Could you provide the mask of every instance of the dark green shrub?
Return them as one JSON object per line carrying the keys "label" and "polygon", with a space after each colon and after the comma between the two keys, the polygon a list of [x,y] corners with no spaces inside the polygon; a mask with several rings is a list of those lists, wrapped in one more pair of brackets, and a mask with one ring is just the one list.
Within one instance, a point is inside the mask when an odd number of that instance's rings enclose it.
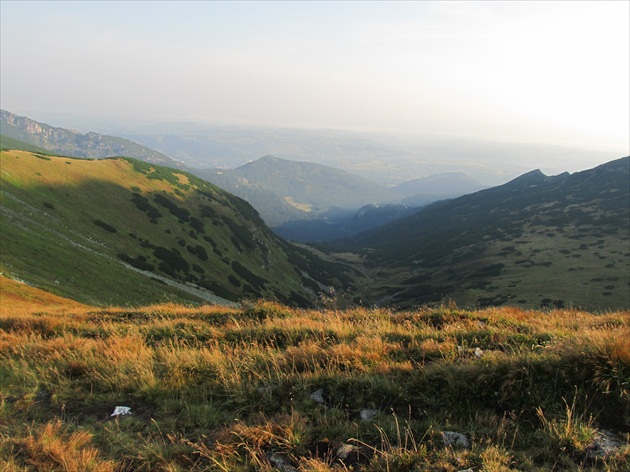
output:
{"label": "dark green shrub", "polygon": [[191,227],[197,231],[197,232],[202,233],[204,232],[204,224],[202,221],[195,217],[191,217],[190,219],[190,223]]}
{"label": "dark green shrub", "polygon": [[137,193],[132,194],[132,201],[136,206],[137,208],[146,213],[149,218],[155,219],[161,217],[162,215],[158,210],[158,209],[151,204],[148,199]]}
{"label": "dark green shrub", "polygon": [[93,223],[98,226],[102,228],[111,233],[116,233],[117,231],[117,229],[110,225],[100,220],[93,220]]}
{"label": "dark green shrub", "polygon": [[239,275],[243,278],[253,286],[257,288],[262,289],[265,284],[265,280],[259,277],[254,274],[247,268],[237,261],[232,261],[231,266],[235,273]]}
{"label": "dark green shrub", "polygon": [[170,213],[186,223],[190,220],[190,213],[187,209],[180,207],[170,200],[161,194],[156,194],[154,197],[155,202],[169,210]]}
{"label": "dark green shrub", "polygon": [[138,256],[135,258],[130,256],[125,253],[121,253],[117,254],[118,258],[139,269],[147,271],[153,271],[155,268],[155,266],[147,262],[146,257],[142,256]]}
{"label": "dark green shrub", "polygon": [[179,253],[174,250],[170,250],[166,248],[162,247],[156,247],[153,253],[158,258],[168,265],[173,269],[177,271],[188,271],[190,267],[188,263]]}

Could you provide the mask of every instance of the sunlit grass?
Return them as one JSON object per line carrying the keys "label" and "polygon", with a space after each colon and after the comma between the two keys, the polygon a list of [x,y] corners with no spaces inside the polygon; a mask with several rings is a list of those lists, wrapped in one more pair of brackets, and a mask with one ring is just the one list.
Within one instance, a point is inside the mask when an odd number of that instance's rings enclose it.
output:
{"label": "sunlit grass", "polygon": [[[630,416],[630,312],[595,314],[573,310],[538,312],[505,307],[470,311],[451,306],[395,312],[381,309],[323,310],[296,310],[274,303],[250,303],[241,308],[166,304],[129,309],[123,307],[103,309],[74,305],[46,307],[46,301],[32,305],[17,300],[4,304],[0,320],[0,467],[10,470],[188,470],[272,470],[290,466],[301,471],[358,470],[551,470],[623,470],[629,458],[628,446],[607,457],[587,460],[586,451],[599,427],[616,431],[625,442]],[[443,445],[441,431],[465,433],[472,446],[459,451]],[[115,406],[131,406],[131,416],[111,418]],[[368,409],[376,412],[372,420],[361,420],[361,412]],[[314,400],[311,394],[321,389],[324,403]],[[342,449],[353,452],[343,458]]]}

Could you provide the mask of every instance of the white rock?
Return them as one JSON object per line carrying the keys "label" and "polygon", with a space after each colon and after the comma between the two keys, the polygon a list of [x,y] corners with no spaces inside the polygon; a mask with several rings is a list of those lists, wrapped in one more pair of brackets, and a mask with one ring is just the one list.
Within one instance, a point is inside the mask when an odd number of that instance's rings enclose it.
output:
{"label": "white rock", "polygon": [[294,467],[287,463],[283,455],[276,452],[274,452],[269,458],[270,463],[277,469],[283,472],[298,472]]}
{"label": "white rock", "polygon": [[469,442],[465,435],[456,432],[450,431],[443,431],[441,434],[443,439],[444,445],[447,447],[451,446],[454,447],[461,447],[465,448],[469,447]]}
{"label": "white rock", "polygon": [[475,357],[480,358],[483,356],[484,352],[478,347],[476,347],[474,353]]}
{"label": "white rock", "polygon": [[336,455],[339,459],[344,460],[345,460],[353,453],[359,452],[358,451],[358,447],[356,446],[344,443],[337,450]]}
{"label": "white rock", "polygon": [[314,401],[321,404],[324,404],[325,402],[323,395],[324,391],[323,389],[320,389],[310,394],[310,398]]}
{"label": "white rock", "polygon": [[131,409],[130,407],[122,406],[116,406],[114,411],[111,415],[113,418],[113,416],[126,415],[131,414]]}
{"label": "white rock", "polygon": [[362,421],[370,421],[374,419],[378,413],[378,411],[377,410],[369,409],[363,409],[360,413],[360,417]]}

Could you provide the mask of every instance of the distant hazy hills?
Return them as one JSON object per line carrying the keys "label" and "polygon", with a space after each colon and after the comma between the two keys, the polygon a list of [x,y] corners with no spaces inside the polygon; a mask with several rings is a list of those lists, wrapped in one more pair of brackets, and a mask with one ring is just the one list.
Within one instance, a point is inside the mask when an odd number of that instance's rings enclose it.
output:
{"label": "distant hazy hills", "polygon": [[[188,167],[166,155],[125,139],[91,132],[86,134],[49,125],[2,110],[0,124],[0,148],[17,149],[87,158],[98,158],[124,156],[188,171],[229,191],[251,203],[261,215],[265,222],[276,229],[291,221],[291,230],[278,229],[286,236],[300,241],[327,240],[354,234],[407,213],[406,207],[419,207],[440,199],[454,197],[483,188],[480,182],[462,173],[447,173],[409,181],[394,187],[386,187],[364,178],[336,168],[311,162],[297,161],[268,156],[247,163],[235,169],[196,169],[204,160],[186,159]],[[370,160],[369,153],[365,154],[366,145],[375,152],[387,154],[386,148],[337,133],[328,140],[314,132],[306,133],[304,153],[308,149],[318,149],[338,156],[340,152],[348,158]],[[176,156],[195,143],[204,142],[203,134],[209,128],[183,124],[173,124],[154,130],[164,134],[154,144],[170,142],[173,147],[167,148]],[[277,132],[258,130],[248,145],[248,156],[253,154],[257,146],[265,148],[264,138],[278,139]],[[358,213],[363,206],[378,204],[379,210],[371,211],[373,218],[359,218]],[[296,135],[286,130],[287,136],[290,148],[297,146]],[[203,147],[194,150],[195,155],[203,154]],[[396,211],[387,212],[381,204],[393,204],[385,208]],[[224,138],[229,143],[232,135],[228,133]],[[317,239],[311,239],[310,234],[317,235]],[[284,151],[281,146],[272,148]]]}
{"label": "distant hazy hills", "polygon": [[[111,125],[110,129],[116,134],[123,136],[162,152],[184,162],[188,166],[196,168],[235,168],[257,159],[264,155],[272,155],[291,160],[314,162],[362,174],[354,170],[366,169],[369,176],[373,175],[378,176],[378,172],[374,174],[367,169],[374,161],[391,160],[395,159],[400,155],[400,151],[370,139],[369,135],[353,133],[337,130],[317,130],[259,127],[216,126],[199,123],[175,122],[131,127]],[[348,163],[348,169],[341,164]]]}
{"label": "distant hazy hills", "polygon": [[402,198],[401,203],[408,206],[424,206],[437,200],[448,199],[475,192],[484,188],[484,186],[480,181],[460,172],[452,172],[446,173],[436,174],[403,182],[392,190]]}
{"label": "distant hazy hills", "polygon": [[[182,167],[176,161],[161,153],[126,139],[89,132],[85,134],[62,128],[55,127],[35,121],[27,117],[19,116],[4,110],[0,110],[0,146],[6,149],[22,149],[28,147],[18,142],[21,142],[59,155],[87,158],[100,158],[118,156],[124,156],[137,158],[141,160],[171,167]],[[31,146],[27,150],[36,150]]]}
{"label": "distant hazy hills", "polygon": [[[482,182],[484,187],[502,184],[533,168],[543,168],[549,174],[585,169],[616,155],[620,151],[591,150],[529,143],[494,142],[480,139],[468,139],[456,136],[434,136],[418,134],[408,136],[374,132],[356,132],[328,129],[298,129],[258,126],[192,123],[188,122],[154,123],[94,122],[91,129],[127,138],[168,155],[192,168],[235,168],[266,155],[273,155],[284,159],[313,162],[344,170],[387,186],[398,184],[403,181],[437,174],[462,172]],[[85,127],[85,121],[66,121],[81,129]]]}
{"label": "distant hazy hills", "polygon": [[[358,215],[359,209],[367,205],[390,203],[403,200],[405,207],[426,205],[437,200],[461,195],[482,188],[482,184],[460,173],[449,174],[411,181],[395,187],[384,187],[366,179],[332,167],[309,162],[293,161],[270,156],[266,156],[235,169],[221,169],[193,170],[195,174],[247,200],[258,210],[265,221],[273,227],[292,228],[297,231],[281,233],[288,237],[315,229],[321,235],[328,232],[325,228],[343,219],[343,225],[351,225]],[[405,209],[390,205],[378,212],[384,215],[389,210],[395,210],[373,225],[390,220],[392,216],[404,214]],[[324,238],[339,237],[366,229],[373,226],[364,227],[360,225],[353,229],[347,228]],[[306,240],[299,235],[297,240]],[[291,221],[290,225],[283,224]]]}
{"label": "distant hazy hills", "polygon": [[269,298],[295,305],[308,305],[314,302],[319,291],[328,286],[352,286],[352,280],[339,265],[326,262],[281,240],[265,225],[251,206],[244,201],[187,173],[127,158],[89,160],[30,153],[23,151],[1,151],[2,185],[0,205],[2,259],[0,265],[3,274],[23,280],[54,293],[91,304],[129,304],[136,305],[165,300],[192,301],[208,300],[223,302],[215,296],[232,301],[248,298]]}
{"label": "distant hazy hills", "polygon": [[[196,174],[221,187],[252,202],[265,220],[272,226],[291,219],[310,218],[327,211],[333,207],[349,209],[358,208],[368,203],[388,201],[391,197],[387,189],[361,177],[330,167],[307,162],[292,161],[271,156],[266,156],[235,169],[195,171]],[[271,193],[277,197],[271,206],[255,195]]]}
{"label": "distant hazy hills", "polygon": [[385,225],[335,245],[336,250],[355,251],[365,258],[367,267],[374,273],[374,283],[370,291],[382,303],[409,305],[451,298],[462,304],[496,305],[506,303],[528,306],[579,306],[591,308],[628,308],[630,304],[630,194],[629,156],[582,172],[549,177],[538,171],[532,171],[504,185],[428,206],[410,216]]}

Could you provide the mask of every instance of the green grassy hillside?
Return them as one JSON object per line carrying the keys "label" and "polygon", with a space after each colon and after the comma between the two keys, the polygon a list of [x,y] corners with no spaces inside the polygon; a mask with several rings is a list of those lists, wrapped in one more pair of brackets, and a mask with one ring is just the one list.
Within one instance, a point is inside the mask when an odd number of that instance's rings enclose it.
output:
{"label": "green grassy hillside", "polygon": [[[0,469],[12,472],[41,471],[217,471],[388,472],[526,471],[627,471],[630,463],[630,312],[599,315],[571,310],[541,312],[502,308],[468,311],[452,306],[415,309],[397,313],[387,310],[312,311],[295,310],[273,303],[250,304],[239,309],[218,306],[184,307],[171,304],[132,309],[69,307],[63,313],[40,305],[30,310],[4,303],[0,312]],[[116,407],[128,407],[131,414],[113,416]]]}
{"label": "green grassy hillside", "polygon": [[46,154],[50,153],[46,149],[29,143],[24,141],[0,134],[0,149],[7,150],[22,150],[39,153]]}
{"label": "green grassy hillside", "polygon": [[554,306],[574,306],[592,309],[625,308],[630,307],[630,171],[630,157],[625,157],[584,172],[548,177],[537,171],[526,174],[504,185],[429,206],[409,217],[386,225],[333,246],[336,250],[352,251],[361,255],[375,283],[368,292],[372,301],[405,306],[450,298],[463,305],[488,305],[515,304],[525,307]]}
{"label": "green grassy hillside", "polygon": [[1,235],[2,251],[1,271],[12,277],[22,279],[51,292],[93,304],[142,304],[170,299],[195,301],[206,300],[224,302],[212,296],[210,292],[230,301],[262,297],[299,305],[311,305],[322,287],[349,285],[350,279],[337,265],[326,263],[276,237],[265,225],[250,205],[236,197],[189,174],[129,159],[85,160],[50,156],[19,151],[2,151]]}

